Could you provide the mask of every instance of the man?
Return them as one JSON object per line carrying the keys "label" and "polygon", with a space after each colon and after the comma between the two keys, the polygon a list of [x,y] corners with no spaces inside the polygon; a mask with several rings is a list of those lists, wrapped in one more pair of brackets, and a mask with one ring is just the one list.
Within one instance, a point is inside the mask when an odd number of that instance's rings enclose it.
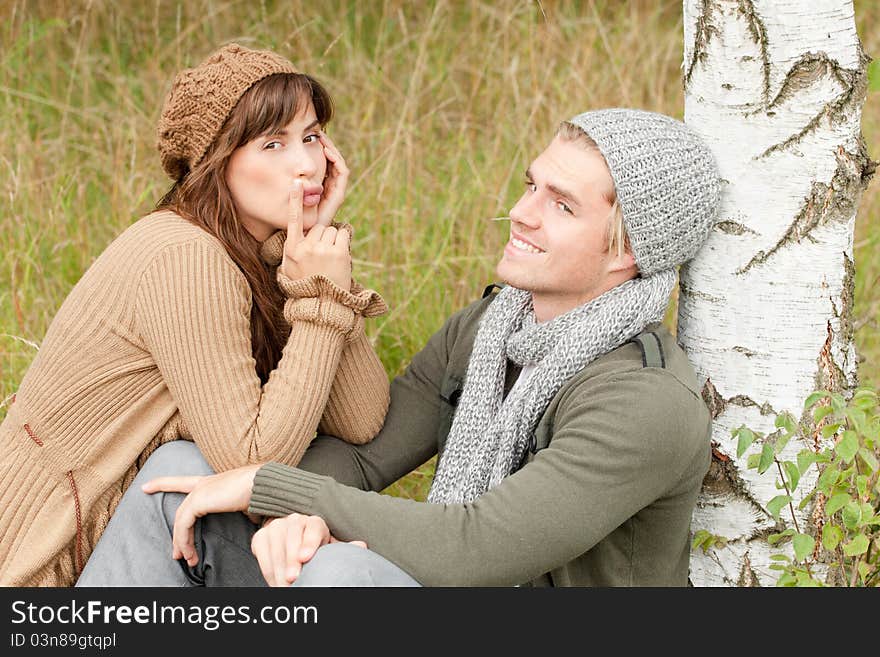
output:
{"label": "man", "polygon": [[[151,482],[145,491],[192,491],[176,512],[173,547],[187,577],[225,583],[222,570],[256,573],[241,555],[251,546],[263,578],[271,584],[358,585],[686,585],[688,571],[690,518],[710,457],[710,422],[693,370],[672,336],[660,325],[675,281],[675,267],[694,255],[712,227],[719,200],[719,177],[710,151],[682,122],[644,111],[615,109],[583,113],[564,123],[550,145],[527,168],[525,193],[510,212],[511,232],[496,274],[507,286],[452,316],[392,384],[390,409],[382,432],[368,445],[352,446],[330,437],[316,438],[298,469],[270,463],[203,478],[169,477]],[[427,503],[374,494],[440,451],[440,458]],[[238,515],[204,516],[210,512],[238,510],[278,518],[257,531]],[[177,498],[159,494],[153,504],[169,526]],[[370,548],[326,544],[335,540],[365,542]],[[146,474],[163,472],[146,464]]]}

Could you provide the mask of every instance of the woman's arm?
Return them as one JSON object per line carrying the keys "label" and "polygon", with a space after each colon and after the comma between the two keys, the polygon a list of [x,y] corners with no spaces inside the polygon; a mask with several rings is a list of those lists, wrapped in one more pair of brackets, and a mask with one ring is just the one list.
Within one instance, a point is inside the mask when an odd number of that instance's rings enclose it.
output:
{"label": "woman's arm", "polygon": [[[386,304],[376,294],[376,302],[362,312],[356,320],[356,325],[347,338],[319,428],[320,432],[336,436],[351,444],[362,444],[371,440],[381,428],[388,408],[389,398],[389,382],[383,367],[363,329],[363,319],[387,313]],[[261,245],[261,256],[266,262],[278,266],[282,260],[286,235],[285,231],[278,231]],[[350,289],[353,295],[358,296],[368,293],[362,285],[352,279]],[[333,222],[332,226],[340,230],[352,230],[351,225]]]}
{"label": "woman's arm", "polygon": [[167,247],[143,274],[137,293],[135,320],[143,340],[194,439],[212,467],[219,471],[273,459],[296,465],[314,435],[325,406],[346,339],[357,324],[357,315],[376,302],[376,293],[356,295],[338,288],[322,275],[296,281],[278,277],[287,297],[283,313],[292,329],[280,361],[264,386],[257,376],[252,355],[250,320],[251,296],[246,280],[220,247],[206,240],[196,239]]}
{"label": "woman's arm", "polygon": [[318,427],[319,433],[333,435],[353,444],[364,444],[373,439],[382,427],[389,405],[389,383],[387,374],[362,326],[352,330],[352,338],[344,347],[324,412]]}
{"label": "woman's arm", "polygon": [[[370,441],[382,428],[389,405],[389,381],[385,370],[364,330],[362,319],[357,319],[357,326],[353,329],[343,350],[324,413],[318,428],[319,433],[333,435],[353,444],[363,444]],[[379,316],[388,310],[383,303],[361,317]],[[364,294],[365,288],[356,281],[352,280],[351,290],[354,295]]]}

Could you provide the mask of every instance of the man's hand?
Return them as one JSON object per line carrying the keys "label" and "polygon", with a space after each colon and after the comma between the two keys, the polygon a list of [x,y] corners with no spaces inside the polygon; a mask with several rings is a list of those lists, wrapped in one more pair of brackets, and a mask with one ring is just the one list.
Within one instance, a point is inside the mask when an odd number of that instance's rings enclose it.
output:
{"label": "man's hand", "polygon": [[[311,559],[320,546],[337,541],[331,534],[326,523],[320,516],[306,516],[295,513],[285,517],[276,518],[266,523],[252,538],[251,549],[258,561],[262,574],[270,586],[289,586],[299,577],[303,564]],[[366,548],[364,541],[353,541],[350,543]]]}
{"label": "man's hand", "polygon": [[177,559],[184,558],[191,568],[198,563],[198,556],[194,544],[194,526],[197,519],[210,513],[246,511],[249,505],[255,476],[261,465],[255,464],[209,476],[185,476],[159,477],[148,482],[141,487],[145,493],[168,492],[189,493],[177,509],[173,530],[173,549],[172,558]]}

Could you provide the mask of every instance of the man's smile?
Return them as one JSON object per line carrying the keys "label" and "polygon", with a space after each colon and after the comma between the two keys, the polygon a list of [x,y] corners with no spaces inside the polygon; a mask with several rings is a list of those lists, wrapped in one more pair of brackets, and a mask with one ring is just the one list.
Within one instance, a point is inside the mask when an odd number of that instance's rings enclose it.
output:
{"label": "man's smile", "polygon": [[518,235],[512,232],[511,232],[509,244],[519,251],[532,254],[541,254],[545,252],[544,250]]}

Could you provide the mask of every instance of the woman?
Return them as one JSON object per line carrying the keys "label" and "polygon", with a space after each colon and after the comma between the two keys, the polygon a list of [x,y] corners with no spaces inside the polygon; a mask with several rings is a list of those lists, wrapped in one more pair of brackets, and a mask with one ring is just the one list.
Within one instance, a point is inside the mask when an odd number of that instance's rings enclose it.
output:
{"label": "woman", "polygon": [[354,443],[368,442],[381,426],[388,403],[388,379],[363,330],[363,319],[386,311],[382,298],[351,281],[350,226],[331,223],[343,199],[349,172],[341,155],[322,130],[332,116],[332,103],[324,88],[278,55],[230,44],[176,78],[161,115],[157,140],[163,168],[176,181],[155,212],[133,224],[105,250],[70,293],[50,326],[38,355],[24,377],[0,430],[2,498],[0,517],[0,583],[7,585],[70,585],[75,581],[127,487],[150,453],[159,445],[179,438],[192,439],[215,472],[273,459],[296,465],[318,428]]}

